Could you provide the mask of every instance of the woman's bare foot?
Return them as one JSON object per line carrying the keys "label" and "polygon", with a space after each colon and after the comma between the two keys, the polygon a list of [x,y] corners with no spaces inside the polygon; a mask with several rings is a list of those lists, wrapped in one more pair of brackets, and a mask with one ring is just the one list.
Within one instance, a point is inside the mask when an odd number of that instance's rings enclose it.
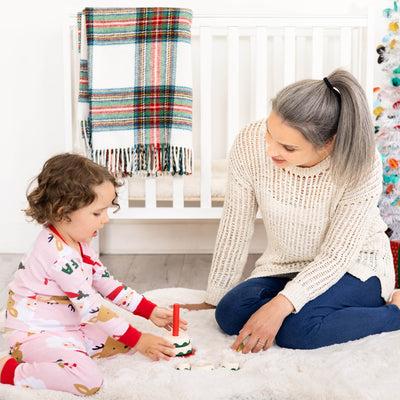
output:
{"label": "woman's bare foot", "polygon": [[11,356],[4,356],[6,357],[2,357],[0,360],[0,375],[2,371],[5,364],[8,360],[12,358]]}
{"label": "woman's bare foot", "polygon": [[393,304],[397,306],[400,310],[400,290],[397,290],[393,293],[391,301],[387,304]]}

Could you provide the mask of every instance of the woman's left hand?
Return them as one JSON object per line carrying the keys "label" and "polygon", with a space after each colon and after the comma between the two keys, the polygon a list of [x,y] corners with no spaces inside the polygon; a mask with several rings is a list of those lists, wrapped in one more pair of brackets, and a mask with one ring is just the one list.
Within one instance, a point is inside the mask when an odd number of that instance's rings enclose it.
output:
{"label": "woman's left hand", "polygon": [[[163,327],[169,331],[172,329],[173,319],[173,311],[167,308],[157,306],[153,310],[149,318],[155,325],[159,327]],[[187,323],[184,319],[180,318],[179,317],[179,321],[180,329],[187,330],[187,326],[186,328]]]}
{"label": "woman's left hand", "polygon": [[276,335],[284,320],[294,309],[293,304],[284,296],[279,294],[262,307],[261,307],[254,313],[252,315],[243,327],[231,348],[237,350],[240,344],[248,337],[248,341],[244,346],[242,351],[245,355],[250,352],[256,353],[262,350],[266,350],[270,348]]}

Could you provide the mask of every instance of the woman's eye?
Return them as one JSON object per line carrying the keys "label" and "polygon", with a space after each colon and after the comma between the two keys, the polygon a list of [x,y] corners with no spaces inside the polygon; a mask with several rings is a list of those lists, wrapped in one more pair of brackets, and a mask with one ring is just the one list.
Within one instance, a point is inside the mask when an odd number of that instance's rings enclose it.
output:
{"label": "woman's eye", "polygon": [[285,146],[284,145],[284,149],[289,152],[293,152],[296,150],[293,148],[289,148]]}
{"label": "woman's eye", "polygon": [[94,216],[98,217],[99,215],[100,217],[100,213],[94,213]]}

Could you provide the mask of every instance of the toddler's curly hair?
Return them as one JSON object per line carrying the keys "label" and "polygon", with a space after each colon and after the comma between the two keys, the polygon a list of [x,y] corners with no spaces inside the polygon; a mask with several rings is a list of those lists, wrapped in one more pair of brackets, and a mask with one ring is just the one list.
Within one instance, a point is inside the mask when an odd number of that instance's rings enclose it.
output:
{"label": "toddler's curly hair", "polygon": [[[119,208],[118,197],[116,190],[121,184],[106,168],[97,164],[85,157],[77,154],[67,153],[63,153],[55,156],[46,161],[40,173],[29,185],[27,191],[27,198],[29,205],[28,209],[23,210],[27,216],[35,220],[40,224],[51,224],[63,220],[69,220],[69,214],[92,203],[96,199],[95,187],[107,181],[113,184],[115,191],[115,196],[111,204],[117,207],[116,212]],[[31,187],[36,183],[36,187]]]}

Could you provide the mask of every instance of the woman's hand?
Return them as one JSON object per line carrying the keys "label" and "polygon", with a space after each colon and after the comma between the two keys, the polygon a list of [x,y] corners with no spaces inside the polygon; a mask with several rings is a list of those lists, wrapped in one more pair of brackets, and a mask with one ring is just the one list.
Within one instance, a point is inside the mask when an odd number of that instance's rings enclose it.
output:
{"label": "woman's hand", "polygon": [[183,304],[179,306],[182,308],[187,309],[190,311],[195,311],[209,309],[215,309],[216,307],[208,303],[202,302],[204,303],[190,304]]}
{"label": "woman's hand", "polygon": [[[159,327],[163,327],[169,331],[172,329],[173,319],[173,311],[167,308],[157,306],[153,310],[149,318],[155,325]],[[179,320],[179,325],[180,329],[187,330],[187,326],[186,328],[187,323],[188,322],[181,318]]]}
{"label": "woman's hand", "polygon": [[248,337],[248,341],[244,346],[242,351],[245,355],[250,352],[256,353],[262,350],[266,350],[271,347],[274,339],[284,320],[294,309],[293,304],[284,296],[279,294],[256,311],[242,328],[237,338],[231,347],[232,349],[237,350],[240,344]]}
{"label": "woman's hand", "polygon": [[170,358],[175,356],[174,350],[174,345],[162,338],[151,334],[143,333],[140,338],[135,347],[135,349],[145,356],[155,361],[162,359],[169,360]]}

